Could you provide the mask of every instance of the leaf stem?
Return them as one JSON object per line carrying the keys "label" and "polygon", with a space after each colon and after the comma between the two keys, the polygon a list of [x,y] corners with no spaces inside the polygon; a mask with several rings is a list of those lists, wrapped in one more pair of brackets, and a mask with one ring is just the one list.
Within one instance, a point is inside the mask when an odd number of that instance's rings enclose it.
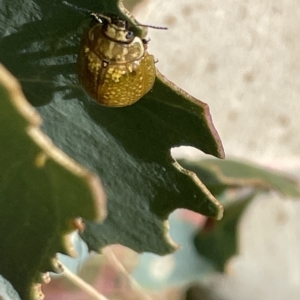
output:
{"label": "leaf stem", "polygon": [[100,294],[97,290],[87,283],[85,281],[75,274],[70,270],[67,267],[63,266],[64,271],[63,274],[66,277],[80,288],[90,296],[94,298],[91,299],[100,300],[108,300],[104,295]]}
{"label": "leaf stem", "polygon": [[135,290],[140,295],[141,299],[148,300],[153,300],[151,296],[147,294],[131,275],[129,274],[128,273],[122,264],[116,257],[112,250],[111,250],[109,246],[108,246],[104,248],[103,247],[102,252],[107,258],[111,263],[111,264],[115,266],[126,279],[130,282],[132,286]]}

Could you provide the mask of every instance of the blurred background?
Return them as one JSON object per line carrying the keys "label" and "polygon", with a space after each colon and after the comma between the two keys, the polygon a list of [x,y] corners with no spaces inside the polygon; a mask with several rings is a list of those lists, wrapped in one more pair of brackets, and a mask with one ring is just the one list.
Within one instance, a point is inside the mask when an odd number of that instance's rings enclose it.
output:
{"label": "blurred background", "polygon": [[[300,161],[299,115],[300,111],[300,40],[298,30],[300,23],[300,7],[297,1],[291,0],[238,0],[206,0],[166,1],[150,0],[141,2],[133,8],[134,14],[140,22],[168,26],[168,31],[149,30],[150,39],[149,50],[158,59],[157,68],[172,81],[195,97],[209,104],[214,123],[224,145],[226,156],[252,161],[274,169],[288,172],[299,179]],[[227,299],[300,299],[300,228],[298,217],[300,210],[298,199],[289,199],[270,192],[254,199],[241,218],[238,229],[239,254],[227,263],[225,273],[215,281],[214,288]],[[198,151],[187,147],[173,150],[173,156],[195,159],[202,158]]]}
{"label": "blurred background", "polygon": [[157,68],[172,81],[180,87],[209,105],[214,122],[223,142],[226,153],[240,158],[266,162],[283,162],[283,160],[299,160],[300,148],[299,130],[300,94],[300,59],[299,61],[300,40],[298,31],[299,25],[300,8],[297,2],[292,0],[269,0],[265,1],[229,0],[202,0],[170,1],[146,0],[133,7],[133,15],[142,23],[168,26],[168,31],[149,29],[149,51],[158,59]]}

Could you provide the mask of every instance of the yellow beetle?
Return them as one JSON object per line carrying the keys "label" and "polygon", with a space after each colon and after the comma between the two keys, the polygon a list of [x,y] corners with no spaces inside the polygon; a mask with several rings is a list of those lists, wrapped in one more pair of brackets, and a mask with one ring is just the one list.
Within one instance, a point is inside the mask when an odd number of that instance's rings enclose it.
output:
{"label": "yellow beetle", "polygon": [[[88,11],[68,3],[64,1],[64,3],[78,10],[88,12],[91,17],[96,21],[96,24],[86,31],[82,38],[80,51],[78,57],[78,72],[79,80],[86,92],[100,104],[111,107],[122,107],[130,105],[136,102],[148,92],[154,85],[156,73],[155,62],[154,57],[147,52],[147,41],[135,35],[128,27],[128,22],[116,16],[108,16]],[[138,24],[138,26],[145,26],[160,29],[167,29],[164,27],[160,27]]]}

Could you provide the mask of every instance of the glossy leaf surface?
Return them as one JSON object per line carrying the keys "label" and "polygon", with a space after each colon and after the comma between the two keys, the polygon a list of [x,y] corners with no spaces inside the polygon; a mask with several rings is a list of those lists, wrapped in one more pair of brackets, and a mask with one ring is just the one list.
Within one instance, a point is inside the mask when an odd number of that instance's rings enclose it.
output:
{"label": "glossy leaf surface", "polygon": [[[13,74],[20,80],[28,100],[38,109],[44,120],[42,130],[51,137],[55,144],[74,159],[100,176],[108,198],[108,216],[102,225],[86,221],[86,230],[83,236],[92,250],[113,243],[120,243],[139,251],[149,251],[164,254],[174,250],[176,246],[167,235],[168,230],[166,221],[169,213],[179,207],[184,207],[215,218],[222,217],[222,207],[194,175],[180,168],[170,155],[171,146],[188,145],[196,147],[207,153],[220,157],[224,155],[221,143],[212,122],[207,105],[187,95],[158,75],[153,90],[134,105],[119,109],[103,107],[97,104],[84,93],[77,80],[76,67],[76,57],[79,50],[80,37],[84,23],[89,22],[89,17],[64,5],[59,1],[11,1],[10,14],[2,10],[2,17],[5,21],[0,24],[3,38],[0,53],[0,58]],[[77,1],[73,3],[91,10],[106,13],[121,14],[117,0],[101,1]],[[159,58],[159,53],[154,53],[155,57]],[[151,34],[155,39],[155,30]],[[141,29],[134,31],[142,33]]]}
{"label": "glossy leaf surface", "polygon": [[0,238],[1,242],[0,253],[0,274],[10,282],[18,292],[23,300],[36,297],[32,284],[40,281],[41,272],[55,270],[55,256],[57,251],[73,255],[72,246],[66,234],[76,229],[75,218],[82,217],[98,221],[105,216],[104,195],[101,189],[100,182],[96,176],[80,166],[54,146],[50,140],[40,131],[39,127],[41,120],[39,114],[27,103],[16,80],[0,65],[0,174]]}

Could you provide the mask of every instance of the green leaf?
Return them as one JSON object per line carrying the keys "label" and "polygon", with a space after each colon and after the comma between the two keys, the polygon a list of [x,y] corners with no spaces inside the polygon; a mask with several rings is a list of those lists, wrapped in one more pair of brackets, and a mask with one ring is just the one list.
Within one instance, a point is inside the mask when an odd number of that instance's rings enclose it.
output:
{"label": "green leaf", "polygon": [[[239,221],[247,206],[256,195],[260,192],[267,191],[272,189],[287,196],[295,197],[299,196],[299,190],[296,181],[284,174],[266,169],[255,164],[232,160],[228,160],[222,161],[214,159],[202,159],[197,161],[179,160],[181,165],[195,172],[200,179],[210,190],[214,195],[220,197],[220,201],[224,206],[225,213],[222,221],[216,223],[213,219],[208,219],[203,229],[201,229],[195,238],[195,244],[199,254],[209,259],[217,270],[223,271],[226,263],[228,259],[238,252],[238,245],[237,234]],[[245,188],[248,188],[247,196],[241,190]],[[221,196],[223,191],[231,191],[231,193],[225,193]]]}
{"label": "green leaf", "polygon": [[184,167],[196,173],[199,178],[209,189],[216,197],[218,195],[223,191],[229,188],[241,188],[250,187],[256,190],[275,190],[286,196],[299,197],[300,193],[297,181],[290,177],[289,175],[263,167],[253,163],[230,159],[227,159],[223,161],[214,159],[202,159],[197,161],[179,160],[179,163]]}
{"label": "green leaf", "polygon": [[256,194],[255,192],[245,197],[232,201],[225,206],[225,213],[222,221],[216,223],[213,219],[208,219],[204,229],[200,230],[198,234],[195,237],[194,243],[199,254],[207,258],[218,271],[224,271],[225,264],[229,258],[238,253],[238,241],[237,237],[238,233],[238,226],[241,216],[249,204]]}
{"label": "green leaf", "polygon": [[39,126],[41,122],[40,116],[29,104],[24,97],[18,84],[12,76],[0,65],[0,178],[0,238],[1,242],[0,253],[0,274],[10,282],[18,292],[23,300],[35,298],[33,284],[41,281],[41,273],[55,269],[55,252],[74,254],[67,234],[76,229],[76,224],[71,221],[79,217],[99,220],[104,217],[105,211],[103,206],[104,196],[97,176],[84,169],[54,146],[50,140],[40,131]]}
{"label": "green leaf", "polygon": [[[4,22],[1,30],[5,31],[0,50],[0,58],[13,73],[21,80],[26,96],[42,115],[44,122],[42,128],[61,149],[81,164],[97,173],[101,177],[108,199],[108,216],[102,225],[87,221],[83,237],[91,248],[96,250],[105,245],[113,243],[120,243],[139,251],[149,251],[164,254],[174,250],[176,246],[167,235],[167,218],[169,213],[179,207],[184,207],[218,219],[222,216],[222,207],[194,175],[181,168],[172,158],[170,152],[171,147],[186,145],[197,147],[206,153],[220,157],[224,155],[221,143],[212,123],[207,105],[187,95],[164,79],[159,73],[153,90],[135,104],[129,107],[114,109],[100,106],[84,94],[77,81],[76,68],[76,55],[79,51],[80,35],[83,21],[90,20],[87,16],[64,5],[60,1],[50,2],[39,0],[20,0],[10,7],[9,14],[3,13]],[[94,11],[122,15],[116,0],[101,1],[76,1],[75,4]]]}

